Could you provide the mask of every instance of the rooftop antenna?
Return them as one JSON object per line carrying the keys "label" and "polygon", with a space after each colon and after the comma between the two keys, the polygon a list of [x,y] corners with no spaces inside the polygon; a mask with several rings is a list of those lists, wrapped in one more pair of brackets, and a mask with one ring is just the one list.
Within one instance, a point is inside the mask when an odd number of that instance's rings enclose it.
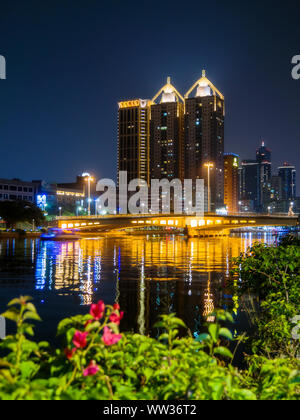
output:
{"label": "rooftop antenna", "polygon": [[202,72],[202,77],[206,77],[206,70],[203,69]]}

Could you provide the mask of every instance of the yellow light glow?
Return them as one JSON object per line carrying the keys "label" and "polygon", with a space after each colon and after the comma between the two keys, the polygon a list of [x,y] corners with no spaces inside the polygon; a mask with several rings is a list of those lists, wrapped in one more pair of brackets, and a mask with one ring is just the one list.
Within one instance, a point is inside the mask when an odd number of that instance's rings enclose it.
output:
{"label": "yellow light glow", "polygon": [[166,220],[161,220],[160,223],[162,225],[166,225],[167,224]]}
{"label": "yellow light glow", "polygon": [[213,221],[211,220],[207,220],[207,225],[209,225],[213,224]]}
{"label": "yellow light glow", "polygon": [[200,220],[198,223],[199,226],[204,226],[205,224],[205,220]]}
{"label": "yellow light glow", "polygon": [[192,220],[191,223],[191,227],[197,227],[197,224],[198,226],[197,220]]}
{"label": "yellow light glow", "polygon": [[168,220],[168,225],[174,225],[174,221],[172,220]]}
{"label": "yellow light glow", "polygon": [[74,224],[73,223],[69,223],[68,226],[68,228],[73,228],[74,226]]}
{"label": "yellow light glow", "polygon": [[140,105],[140,101],[138,100],[130,100],[132,101],[128,101],[120,102],[119,104],[119,108],[124,108],[139,107]]}
{"label": "yellow light glow", "polygon": [[62,224],[62,229],[63,229],[67,228],[67,224]]}

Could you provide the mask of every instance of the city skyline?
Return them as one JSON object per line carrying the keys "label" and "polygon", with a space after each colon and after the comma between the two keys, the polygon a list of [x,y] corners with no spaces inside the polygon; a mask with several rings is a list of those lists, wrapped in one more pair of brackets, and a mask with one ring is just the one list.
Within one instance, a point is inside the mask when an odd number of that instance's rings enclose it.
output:
{"label": "city skyline", "polygon": [[[99,178],[108,177],[115,179],[117,134],[116,130],[117,102],[131,96],[151,98],[169,75],[179,92],[185,92],[193,81],[200,77],[202,68],[206,69],[210,79],[218,86],[226,98],[225,151],[239,154],[241,160],[250,158],[262,137],[273,151],[273,164],[275,168],[287,161],[299,168],[300,153],[297,108],[300,83],[291,78],[291,58],[297,51],[296,25],[291,24],[297,15],[298,6],[287,1],[284,10],[279,9],[273,1],[273,8],[255,3],[250,11],[241,7],[229,10],[218,0],[204,6],[208,16],[217,13],[217,29],[211,32],[209,19],[202,20],[201,32],[208,31],[208,36],[200,36],[201,42],[197,41],[197,18],[203,6],[193,4],[195,17],[190,15],[190,34],[188,48],[181,39],[180,33],[175,33],[173,43],[160,50],[159,46],[174,25],[185,18],[176,8],[177,2],[154,3],[150,11],[135,8],[136,1],[129,8],[117,1],[118,9],[108,4],[103,10],[98,4],[86,9],[75,3],[71,10],[55,1],[52,9],[31,0],[26,6],[20,2],[19,13],[15,17],[13,6],[4,3],[1,18],[1,52],[7,63],[7,80],[0,80],[1,104],[1,140],[8,158],[2,162],[0,176],[7,178],[17,177],[28,180],[40,178],[50,181],[66,182],[87,169]],[[254,34],[250,29],[255,15],[257,30]],[[148,32],[155,19],[157,32]],[[290,25],[283,24],[285,14],[289,16]],[[18,35],[12,30],[18,24]],[[138,58],[131,50],[140,51]],[[131,44],[133,48],[122,48]],[[82,30],[78,34],[78,24]]]}

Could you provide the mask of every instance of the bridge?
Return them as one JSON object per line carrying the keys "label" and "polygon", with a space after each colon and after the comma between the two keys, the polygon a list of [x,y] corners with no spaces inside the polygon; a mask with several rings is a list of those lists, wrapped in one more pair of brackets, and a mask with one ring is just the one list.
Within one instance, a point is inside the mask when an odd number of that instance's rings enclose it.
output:
{"label": "bridge", "polygon": [[299,216],[251,214],[245,213],[231,215],[221,216],[214,214],[206,214],[202,217],[197,217],[190,215],[178,215],[172,214],[166,215],[162,214],[119,215],[64,217],[58,217],[55,222],[56,226],[63,229],[75,229],[83,233],[91,233],[115,231],[137,231],[177,233],[183,233],[190,237],[203,237],[228,235],[231,230],[240,228],[269,226],[280,227],[282,226],[293,227],[299,226]]}

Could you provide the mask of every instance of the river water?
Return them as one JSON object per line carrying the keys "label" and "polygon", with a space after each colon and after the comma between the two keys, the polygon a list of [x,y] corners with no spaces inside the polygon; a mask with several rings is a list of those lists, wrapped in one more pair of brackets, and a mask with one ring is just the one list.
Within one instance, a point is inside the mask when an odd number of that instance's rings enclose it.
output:
{"label": "river water", "polygon": [[[62,319],[68,316],[87,312],[90,304],[101,299],[110,305],[117,301],[125,313],[120,330],[155,335],[153,326],[159,315],[174,312],[185,321],[194,336],[203,331],[204,316],[216,308],[232,306],[232,298],[227,286],[231,266],[231,258],[237,256],[255,241],[270,243],[274,243],[274,236],[267,233],[259,235],[245,234],[223,238],[189,239],[182,237],[150,237],[144,236],[88,238],[75,242],[43,242],[37,239],[33,240],[0,240],[0,314],[4,311],[9,300],[20,295],[31,295],[44,322],[36,327],[38,339],[55,340],[56,324]],[[247,316],[235,303],[236,320],[235,331],[239,332],[247,329]],[[8,332],[12,328],[9,323]]]}

